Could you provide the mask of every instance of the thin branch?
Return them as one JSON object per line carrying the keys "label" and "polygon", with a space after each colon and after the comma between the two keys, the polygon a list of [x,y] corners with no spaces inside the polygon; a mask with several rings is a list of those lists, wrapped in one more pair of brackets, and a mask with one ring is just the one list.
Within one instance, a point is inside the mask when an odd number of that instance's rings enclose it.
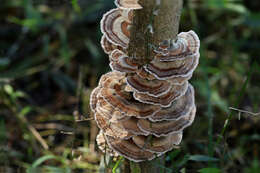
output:
{"label": "thin branch", "polygon": [[35,137],[45,150],[48,150],[49,148],[48,144],[46,142],[39,133],[33,126],[28,123],[27,122],[27,126],[28,128]]}
{"label": "thin branch", "polygon": [[229,107],[230,110],[239,111],[237,112],[242,113],[249,114],[251,116],[260,116],[260,112],[256,113],[255,113],[248,111],[244,110],[231,107]]}

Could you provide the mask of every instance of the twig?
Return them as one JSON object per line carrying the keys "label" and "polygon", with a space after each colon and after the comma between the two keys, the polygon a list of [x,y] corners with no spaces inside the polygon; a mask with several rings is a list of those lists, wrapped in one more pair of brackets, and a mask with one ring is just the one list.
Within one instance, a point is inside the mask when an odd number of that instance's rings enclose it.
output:
{"label": "twig", "polygon": [[74,120],[77,122],[81,122],[90,121],[94,120],[94,118],[85,118],[81,120]]}
{"label": "twig", "polygon": [[34,127],[37,129],[41,129],[39,130],[46,129],[52,129],[62,131],[73,131],[73,128],[71,128],[62,124],[54,123],[46,123],[42,124],[34,124]]}
{"label": "twig", "polygon": [[60,131],[61,134],[70,135],[74,135],[74,132],[70,132]]}
{"label": "twig", "polygon": [[[239,91],[239,95],[236,104],[235,102],[236,107],[238,107],[240,103],[246,92],[246,89],[248,85],[250,82],[252,75],[255,70],[257,66],[257,63],[255,62],[254,61],[253,66],[250,70],[248,74],[247,78],[244,83],[242,87],[240,93]],[[231,120],[232,116],[232,113],[229,113],[227,120],[226,120],[224,125],[221,131],[220,135],[217,140],[217,144],[219,145],[221,141],[221,140],[224,136],[226,130],[230,120]]]}
{"label": "twig", "polygon": [[20,115],[15,116],[21,121],[23,125],[27,126],[28,129],[36,139],[42,146],[45,150],[48,150],[49,148],[48,144],[46,142],[42,137],[39,132],[35,129],[35,127],[31,125],[25,117]]}
{"label": "twig", "polygon": [[238,111],[239,113],[243,113],[248,114],[252,116],[260,116],[260,112],[256,113],[255,113],[248,111],[244,110],[231,107],[228,108],[231,110]]}
{"label": "twig", "polygon": [[28,123],[27,124],[28,128],[35,137],[45,150],[48,150],[49,148],[48,144],[46,143],[44,139],[43,139],[39,133],[33,126]]}

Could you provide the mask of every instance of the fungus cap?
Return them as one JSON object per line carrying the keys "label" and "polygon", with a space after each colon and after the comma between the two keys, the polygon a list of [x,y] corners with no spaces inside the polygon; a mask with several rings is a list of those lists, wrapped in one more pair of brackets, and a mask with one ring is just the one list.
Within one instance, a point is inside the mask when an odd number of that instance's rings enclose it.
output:
{"label": "fungus cap", "polygon": [[122,12],[121,10],[117,8],[118,9],[113,9],[103,15],[103,17],[101,21],[101,30],[104,35],[109,42],[116,46],[121,46],[119,47],[127,48],[128,47],[130,32],[129,34],[128,28],[130,24],[127,17],[122,16]]}
{"label": "fungus cap", "polygon": [[171,134],[167,136],[163,137],[147,136],[149,137],[138,135],[140,136],[135,136],[132,138],[135,144],[139,147],[147,151],[158,153],[164,153],[170,150],[171,150],[178,145],[179,145],[182,139],[182,132],[174,134]]}
{"label": "fungus cap", "polygon": [[142,9],[142,7],[139,3],[138,5],[138,0],[115,0],[115,3],[117,6],[118,7],[125,10],[133,10]]}
{"label": "fungus cap", "polygon": [[152,80],[148,80],[140,77],[139,75],[135,74],[131,75],[128,75],[127,78],[127,84],[132,87],[135,92],[157,97],[162,95],[168,92],[171,88],[171,83],[167,81],[158,80],[156,79]]}
{"label": "fungus cap", "polygon": [[151,160],[155,158],[155,154],[151,152],[147,151],[144,150],[138,147],[132,140],[132,139],[127,140],[123,140],[115,138],[108,136],[106,136],[106,138],[107,142],[110,147],[111,148],[120,155],[121,155],[128,159],[132,161],[139,162],[147,160]]}
{"label": "fungus cap", "polygon": [[150,118],[148,118],[152,121],[172,120],[177,120],[182,117],[187,116],[187,114],[189,114],[195,105],[194,90],[192,86],[192,85],[189,84],[189,86],[185,94],[178,99],[173,102],[172,103],[170,107],[164,108],[163,108],[153,116]]}
{"label": "fungus cap", "polygon": [[123,113],[128,116],[132,116],[140,118],[147,118],[152,116],[156,113],[161,110],[160,106],[148,104],[143,103],[139,102],[133,98],[131,92],[127,92],[125,89],[126,85],[127,85],[124,79],[124,75],[122,73],[116,72],[112,72],[107,75],[103,76],[102,79],[106,79],[107,80],[101,82],[102,87],[99,93],[100,97],[103,97],[103,99],[114,107],[116,107]]}
{"label": "fungus cap", "polygon": [[144,103],[158,105],[161,107],[169,107],[173,101],[177,100],[178,99],[185,94],[188,88],[188,83],[187,81],[181,85],[172,85],[169,91],[165,93],[162,95],[157,96],[153,96],[146,94],[135,92],[134,94],[134,98],[139,101]]}
{"label": "fungus cap", "polygon": [[181,119],[169,121],[164,121],[152,122],[146,119],[139,119],[138,123],[138,127],[142,130],[146,132],[154,135],[158,137],[162,136],[166,136],[173,133],[179,133],[182,131],[192,123],[195,117],[196,109],[195,105],[187,116],[179,118]]}

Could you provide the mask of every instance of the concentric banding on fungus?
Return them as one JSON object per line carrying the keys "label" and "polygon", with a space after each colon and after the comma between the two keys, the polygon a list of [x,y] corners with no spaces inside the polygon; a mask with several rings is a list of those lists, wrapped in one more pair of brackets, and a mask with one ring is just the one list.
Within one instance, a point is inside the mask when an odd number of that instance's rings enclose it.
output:
{"label": "concentric banding on fungus", "polygon": [[168,121],[164,121],[152,122],[147,119],[139,119],[138,123],[137,124],[140,129],[146,132],[156,136],[158,137],[162,136],[166,136],[173,133],[179,133],[185,129],[187,127],[191,125],[194,120],[196,111],[196,108],[195,105],[188,116],[184,117],[181,118],[175,121],[176,120]]}
{"label": "concentric banding on fungus", "polygon": [[150,135],[148,133],[143,131],[137,126],[138,120],[137,118],[133,117],[130,118],[123,121],[120,121],[120,122],[125,129],[131,133],[135,135],[133,136],[139,135],[143,135],[145,136]]}
{"label": "concentric banding on fungus", "polygon": [[178,145],[179,145],[182,139],[182,132],[174,134],[171,134],[167,136],[160,137],[150,136],[142,136],[140,135],[132,137],[132,139],[136,145],[144,150],[156,153],[158,153],[162,154],[167,152],[171,150],[177,146]]}
{"label": "concentric banding on fungus", "polygon": [[172,103],[170,107],[164,108],[163,108],[152,117],[148,119],[153,122],[166,120],[170,121],[173,120],[177,120],[181,118],[189,115],[195,105],[194,90],[192,86],[192,85],[189,84],[189,86],[185,94],[181,97],[173,102]]}
{"label": "concentric banding on fungus", "polygon": [[181,85],[172,85],[170,90],[166,93],[157,97],[152,96],[145,94],[135,92],[134,95],[133,93],[135,99],[143,103],[158,105],[161,107],[169,107],[172,103],[174,101],[178,99],[185,94],[188,88],[188,83],[187,81]]}
{"label": "concentric banding on fungus", "polygon": [[110,122],[117,122],[125,120],[131,118],[127,116],[124,113],[120,112],[120,110],[118,108],[114,107],[110,104],[105,101],[102,97],[99,97],[96,108],[97,112],[102,112],[102,116],[103,115],[108,119],[109,119]]}
{"label": "concentric banding on fungus", "polygon": [[140,118],[147,118],[152,116],[159,111],[161,110],[160,106],[152,105],[139,102],[133,98],[131,93],[125,91],[126,83],[121,76],[114,75],[112,74],[113,77],[105,76],[102,78],[107,78],[103,83],[102,81],[102,86],[103,86],[100,91],[99,96],[105,98],[103,99],[114,107],[118,108],[121,112],[128,116],[132,116]]}
{"label": "concentric banding on fungus", "polygon": [[106,37],[106,35],[103,35],[100,42],[103,49],[106,54],[110,54],[112,51],[116,49],[123,50],[123,48],[119,46],[114,45],[110,42],[109,41]]}
{"label": "concentric banding on fungus", "polygon": [[122,127],[122,124],[118,123],[113,123],[109,122],[109,119],[105,118],[105,116],[101,113],[103,112],[96,112],[95,115],[95,121],[96,121],[99,128],[102,129],[103,133],[108,136],[110,136],[121,139],[128,139],[133,136],[133,134],[126,130]]}
{"label": "concentric banding on fungus", "polygon": [[159,79],[160,80],[166,80],[170,79],[172,82],[174,79],[175,78],[190,78],[190,77],[196,68],[199,62],[199,53],[194,55],[193,56],[192,54],[190,58],[187,58],[183,60],[179,60],[168,62],[163,62],[155,60],[151,61],[151,63],[145,66],[144,69],[151,74],[155,76],[155,78]]}
{"label": "concentric banding on fungus", "polygon": [[200,41],[198,37],[194,31],[191,31],[187,32],[183,32],[179,34],[178,33],[178,38],[176,42],[174,42],[171,40],[166,40],[160,43],[158,49],[153,50],[158,54],[154,57],[160,61],[169,61],[182,60],[188,58],[192,55],[199,53]]}
{"label": "concentric banding on fungus", "polygon": [[113,9],[108,12],[105,14],[104,15],[101,21],[101,30],[108,40],[108,41],[114,45],[122,47],[126,49],[128,46],[130,33],[128,29],[128,28],[130,24],[128,21],[128,18],[123,17],[121,13],[122,13],[120,9],[116,8],[118,9]]}
{"label": "concentric banding on fungus", "polygon": [[117,49],[115,49],[115,50],[111,52],[110,57],[111,62],[110,65],[111,69],[117,71],[129,73],[133,73],[137,71],[138,69],[138,64],[133,61],[135,60],[129,57],[123,52]]}
{"label": "concentric banding on fungus", "polygon": [[127,84],[133,88],[134,92],[150,95],[149,96],[157,97],[166,94],[171,88],[171,83],[167,81],[160,80],[154,79],[156,80],[148,80],[140,77],[139,75],[135,74],[133,75],[128,75],[127,78]]}
{"label": "concentric banding on fungus", "polygon": [[[138,119],[121,114],[121,112],[116,109],[113,109],[108,103],[104,103],[104,100],[100,99],[99,98],[99,102],[97,104],[96,113],[95,117],[99,127],[103,130],[106,135],[113,136],[121,139],[124,138],[128,138],[132,135],[149,135],[145,132],[141,131],[141,130],[137,125]],[[99,105],[100,101],[102,101],[104,105],[102,106]]]}
{"label": "concentric banding on fungus", "polygon": [[100,90],[100,87],[96,87],[96,88],[92,90],[90,97],[90,107],[92,112],[96,112],[96,107],[98,100],[97,96]]}
{"label": "concentric banding on fungus", "polygon": [[192,31],[186,32],[182,32],[179,34],[178,35],[179,38],[182,38],[186,40],[188,44],[187,47],[192,54],[195,54],[199,52],[200,44],[200,40],[198,36],[195,32],[191,30]]}
{"label": "concentric banding on fungus", "polygon": [[105,136],[107,142],[110,147],[111,148],[120,155],[123,156],[128,159],[135,162],[139,162],[147,160],[151,160],[155,158],[155,154],[151,152],[143,150],[136,145],[132,140],[132,139],[127,140],[123,140],[115,138],[109,136]]}
{"label": "concentric banding on fungus", "polygon": [[138,0],[115,0],[115,3],[117,7],[125,10],[135,10],[142,9],[142,7],[139,3],[138,5]]}
{"label": "concentric banding on fungus", "polygon": [[157,79],[155,76],[148,72],[144,69],[144,66],[139,69],[138,70],[136,73],[139,77],[147,80],[153,80]]}
{"label": "concentric banding on fungus", "polygon": [[[124,80],[125,80],[125,74],[117,71],[113,71],[109,72],[101,76],[101,78],[100,78],[98,86],[101,88],[106,87],[106,88],[109,87],[109,82],[110,84],[111,80],[116,79],[119,81],[117,82]],[[110,81],[107,81],[108,80]]]}

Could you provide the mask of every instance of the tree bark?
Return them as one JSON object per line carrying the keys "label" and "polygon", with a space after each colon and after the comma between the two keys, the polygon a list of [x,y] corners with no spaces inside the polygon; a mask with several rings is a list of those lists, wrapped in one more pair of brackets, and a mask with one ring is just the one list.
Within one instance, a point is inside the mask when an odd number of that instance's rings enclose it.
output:
{"label": "tree bark", "polygon": [[[183,0],[139,0],[139,4],[143,7],[143,9],[134,11],[133,24],[130,30],[130,41],[128,51],[128,55],[131,57],[135,57],[137,61],[143,64],[147,63],[153,59],[154,52],[153,54],[152,48],[157,45],[164,40],[176,40],[177,35],[179,31],[179,25],[182,7],[183,5]],[[163,156],[156,159],[149,161],[138,163],[132,163],[127,165],[131,165],[131,172],[137,172],[132,170],[133,169],[139,170],[142,173],[151,173],[166,172],[162,168],[164,164],[165,157]]]}
{"label": "tree bark", "polygon": [[139,0],[139,4],[143,7],[143,9],[134,11],[133,24],[130,30],[131,35],[129,44],[128,53],[130,57],[136,57],[140,61],[144,63],[152,59],[153,54],[152,50],[153,46],[158,45],[161,41],[170,39],[175,40],[179,30],[179,23],[183,4],[183,0]]}

